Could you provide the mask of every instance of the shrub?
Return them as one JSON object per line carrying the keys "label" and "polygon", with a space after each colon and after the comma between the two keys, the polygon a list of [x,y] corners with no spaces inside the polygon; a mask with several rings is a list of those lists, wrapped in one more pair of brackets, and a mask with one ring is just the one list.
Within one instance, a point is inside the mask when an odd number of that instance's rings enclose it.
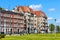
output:
{"label": "shrub", "polygon": [[5,34],[0,34],[0,39],[5,37]]}

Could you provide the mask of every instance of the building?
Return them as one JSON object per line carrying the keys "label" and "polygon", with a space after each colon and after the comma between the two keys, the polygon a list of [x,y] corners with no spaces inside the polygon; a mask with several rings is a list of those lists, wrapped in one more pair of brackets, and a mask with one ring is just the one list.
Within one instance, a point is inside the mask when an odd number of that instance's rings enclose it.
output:
{"label": "building", "polygon": [[47,17],[44,12],[40,11],[32,11],[34,10],[26,6],[16,6],[13,11],[19,13],[24,13],[24,23],[25,29],[27,32],[28,33],[34,33],[36,29],[38,33],[43,33],[47,32],[48,29],[47,24]]}
{"label": "building", "polygon": [[0,33],[8,34],[12,34],[10,33],[15,34],[22,32],[21,31],[25,30],[24,23],[24,14],[23,13],[19,13],[10,11],[0,10]]}
{"label": "building", "polygon": [[48,28],[47,25],[48,27],[47,22],[47,17],[44,12],[40,11],[35,11],[36,16],[35,17],[36,23],[35,23],[39,34],[40,33],[46,33],[48,30]]}
{"label": "building", "polygon": [[26,6],[18,6],[16,7],[15,7],[13,11],[16,12],[20,12],[24,13],[24,20],[25,24],[24,22],[26,32],[29,33],[33,33],[34,31],[33,32],[34,26],[34,21],[33,23],[34,19],[33,21],[34,17],[34,14],[32,12],[34,11],[32,9]]}
{"label": "building", "polygon": [[4,10],[0,10],[0,33],[9,34],[15,34],[23,32],[28,33],[47,33],[48,29],[47,22],[47,17],[44,12],[40,11],[32,11],[34,10],[26,6],[16,6],[12,11]]}

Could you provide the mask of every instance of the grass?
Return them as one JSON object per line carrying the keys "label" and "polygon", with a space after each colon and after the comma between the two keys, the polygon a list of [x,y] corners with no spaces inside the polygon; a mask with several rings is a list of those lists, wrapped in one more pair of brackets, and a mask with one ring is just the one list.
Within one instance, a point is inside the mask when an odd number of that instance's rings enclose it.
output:
{"label": "grass", "polygon": [[57,34],[34,34],[26,35],[28,34],[22,35],[13,36],[11,35],[12,36],[7,36],[4,38],[0,39],[1,40],[60,40],[60,34],[59,33]]}

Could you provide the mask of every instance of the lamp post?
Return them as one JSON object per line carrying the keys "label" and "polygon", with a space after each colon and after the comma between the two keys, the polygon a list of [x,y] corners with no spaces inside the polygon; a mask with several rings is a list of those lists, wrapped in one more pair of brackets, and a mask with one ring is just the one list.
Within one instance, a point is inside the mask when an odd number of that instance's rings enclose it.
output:
{"label": "lamp post", "polygon": [[54,19],[55,23],[55,29],[54,30],[56,35],[56,19]]}
{"label": "lamp post", "polygon": [[54,19],[55,23],[55,30],[54,28],[55,34],[55,39],[56,37],[56,19]]}

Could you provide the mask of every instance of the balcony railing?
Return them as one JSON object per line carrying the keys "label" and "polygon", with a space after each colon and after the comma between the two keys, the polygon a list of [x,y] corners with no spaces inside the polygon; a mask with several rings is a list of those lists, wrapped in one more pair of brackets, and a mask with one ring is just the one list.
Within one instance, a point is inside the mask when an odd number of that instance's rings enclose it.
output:
{"label": "balcony railing", "polygon": [[3,14],[5,15],[0,15],[6,17],[10,17],[10,14]]}
{"label": "balcony railing", "polygon": [[14,18],[23,19],[25,18],[22,16],[14,15]]}
{"label": "balcony railing", "polygon": [[12,22],[9,20],[4,20],[6,21],[2,20],[0,21],[3,22]]}
{"label": "balcony railing", "polygon": [[20,20],[18,20],[18,23],[24,23],[24,21]]}
{"label": "balcony railing", "polygon": [[9,24],[7,24],[4,26],[4,24],[1,24],[0,26],[3,27],[1,26],[8,27],[12,26]]}

